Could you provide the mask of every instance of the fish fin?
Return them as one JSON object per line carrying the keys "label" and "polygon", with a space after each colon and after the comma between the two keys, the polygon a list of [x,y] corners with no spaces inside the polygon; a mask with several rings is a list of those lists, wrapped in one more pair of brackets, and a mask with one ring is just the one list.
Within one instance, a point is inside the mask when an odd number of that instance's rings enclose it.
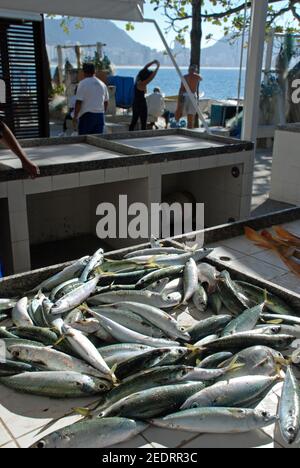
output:
{"label": "fish fin", "polygon": [[64,333],[52,346],[51,344],[51,348],[54,347],[58,346],[60,344],[66,339],[66,335]]}
{"label": "fish fin", "polygon": [[201,347],[189,344],[190,343],[185,343],[185,347],[191,351],[195,353],[201,351],[206,349],[203,347]]}
{"label": "fish fin", "polygon": [[292,356],[288,357],[290,358],[284,359],[286,358],[275,357],[275,360],[276,364],[280,366],[281,367],[289,366],[293,361],[292,358]]}
{"label": "fish fin", "polygon": [[92,413],[90,408],[78,407],[74,408],[73,407],[73,412],[82,416],[85,418],[89,418],[89,420],[92,416]]}
{"label": "fish fin", "polygon": [[61,420],[67,417],[75,415],[74,414],[73,410],[60,417],[53,419],[46,424],[41,428],[39,430],[36,434],[36,436],[40,435],[41,434],[52,427],[54,425]]}
{"label": "fish fin", "polygon": [[117,370],[118,364],[114,364],[112,368],[111,369],[111,374],[113,383],[116,387],[119,383],[119,381],[115,374],[116,370]]}
{"label": "fish fin", "polygon": [[90,309],[87,304],[83,304],[79,306],[78,309],[79,310],[82,312],[89,312]]}
{"label": "fish fin", "polygon": [[196,365],[197,367],[201,364],[202,360],[198,359],[196,361]]}
{"label": "fish fin", "polygon": [[238,357],[236,356],[232,361],[228,367],[227,366],[226,373],[231,371],[235,371],[241,368],[245,367],[245,364],[238,363]]}
{"label": "fish fin", "polygon": [[276,320],[266,321],[265,323],[272,325],[279,325],[283,323],[283,320],[282,319],[278,319]]}

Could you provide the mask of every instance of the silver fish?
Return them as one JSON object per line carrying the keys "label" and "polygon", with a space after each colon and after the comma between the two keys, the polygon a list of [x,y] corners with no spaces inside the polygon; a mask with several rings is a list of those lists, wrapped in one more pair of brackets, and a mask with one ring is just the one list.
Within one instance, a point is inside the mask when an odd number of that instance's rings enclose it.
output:
{"label": "silver fish", "polygon": [[252,406],[254,402],[258,399],[262,400],[276,383],[280,382],[280,377],[248,376],[233,379],[229,381],[222,381],[191,396],[181,407],[181,410],[202,407],[242,407],[246,408]]}
{"label": "silver fish", "polygon": [[94,296],[89,299],[88,303],[92,305],[110,304],[114,304],[120,302],[136,302],[160,308],[173,308],[179,304],[178,299],[174,300],[172,297],[168,296],[162,295],[145,290],[141,291],[130,291],[118,291],[110,293],[106,293]]}
{"label": "silver fish", "polygon": [[33,322],[30,317],[28,311],[28,299],[29,298],[25,297],[21,299],[17,302],[17,303],[13,309],[12,314],[12,319],[13,323],[17,326],[34,326]]}
{"label": "silver fish", "polygon": [[222,334],[223,337],[235,334],[240,332],[244,332],[253,330],[257,324],[262,313],[264,309],[264,304],[255,307],[251,309],[248,309],[243,313],[227,325]]}
{"label": "silver fish", "polygon": [[104,260],[104,253],[103,249],[98,249],[90,259],[81,275],[80,280],[80,281],[84,283],[87,281],[90,274],[95,268],[101,266]]}
{"label": "silver fish", "polygon": [[95,292],[99,279],[98,275],[97,277],[84,284],[78,288],[72,291],[68,294],[55,303],[51,309],[50,313],[53,315],[57,315],[65,313],[77,307],[83,303],[86,299]]}
{"label": "silver fish", "polygon": [[72,279],[78,276],[82,271],[84,269],[89,258],[89,256],[86,256],[72,264],[68,266],[63,270],[59,272],[50,278],[46,280],[37,286],[32,292],[45,291],[52,291],[54,288],[62,283]]}
{"label": "silver fish", "polygon": [[22,344],[16,345],[8,346],[8,350],[14,358],[23,362],[32,363],[43,366],[45,370],[78,372],[83,374],[101,378],[102,374],[95,369],[84,362],[76,358],[55,350],[48,347],[36,347],[31,345]]}
{"label": "silver fish", "polygon": [[46,436],[37,442],[33,444],[31,448],[38,449],[42,449],[61,448],[65,449],[80,448],[106,448],[126,441],[134,437],[145,430],[149,426],[145,423],[123,418],[109,418],[103,419],[96,418],[92,419],[86,419]]}
{"label": "silver fish", "polygon": [[165,417],[161,419],[154,419],[150,420],[151,424],[157,427],[198,433],[219,434],[231,434],[244,433],[269,426],[276,422],[277,417],[272,415],[265,411],[249,409],[233,408],[197,408],[178,412]]}
{"label": "silver fish", "polygon": [[35,372],[25,373],[10,377],[6,377],[0,378],[0,383],[17,391],[28,394],[58,398],[73,398],[84,397],[103,393],[110,390],[111,386],[107,381],[74,372],[62,372],[53,371],[49,372]]}
{"label": "silver fish", "polygon": [[280,421],[280,425],[281,433],[285,441],[290,445],[300,440],[300,389],[299,384],[290,366],[287,371],[279,407]]}
{"label": "silver fish", "polygon": [[219,274],[219,273],[216,269],[216,268],[209,264],[205,263],[200,263],[198,266],[198,278],[200,283],[203,284],[205,283],[208,284],[208,291],[209,295],[216,291],[217,285],[217,278]]}
{"label": "silver fish", "polygon": [[101,324],[116,340],[120,342],[133,343],[138,343],[157,348],[166,347],[175,347],[179,346],[179,343],[171,341],[165,339],[153,338],[133,331],[97,313],[90,309],[90,313],[98,319]]}
{"label": "silver fish", "polygon": [[68,342],[74,350],[79,355],[94,368],[100,371],[102,375],[106,377],[107,379],[112,380],[113,376],[111,371],[107,365],[99,352],[91,342],[88,338],[87,338],[80,332],[66,325],[62,326],[62,330]]}
{"label": "silver fish", "polygon": [[[191,340],[189,334],[180,328],[177,321],[167,313],[155,307],[133,302],[124,302],[119,304],[114,304],[112,307],[117,310],[122,311],[127,309],[138,315],[144,319],[148,321],[160,329],[168,336],[173,339],[181,339],[187,341]],[[101,313],[100,308],[96,310]]]}
{"label": "silver fish", "polygon": [[206,292],[202,285],[198,285],[198,286],[193,296],[193,302],[196,308],[199,312],[203,313],[207,310],[208,306],[208,297]]}
{"label": "silver fish", "polygon": [[184,293],[183,304],[187,304],[192,297],[193,297],[197,290],[198,286],[198,272],[197,265],[193,258],[191,258],[187,263],[184,270]]}

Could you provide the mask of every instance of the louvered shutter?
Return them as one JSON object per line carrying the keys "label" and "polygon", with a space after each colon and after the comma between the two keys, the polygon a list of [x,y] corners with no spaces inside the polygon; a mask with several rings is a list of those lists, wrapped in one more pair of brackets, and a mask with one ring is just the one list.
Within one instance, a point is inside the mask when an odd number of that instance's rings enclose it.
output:
{"label": "louvered shutter", "polygon": [[44,31],[42,22],[37,22],[0,19],[0,77],[6,82],[6,104],[1,106],[2,115],[4,114],[6,122],[18,138],[30,138],[45,137],[49,136],[47,86],[45,68],[45,52]]}

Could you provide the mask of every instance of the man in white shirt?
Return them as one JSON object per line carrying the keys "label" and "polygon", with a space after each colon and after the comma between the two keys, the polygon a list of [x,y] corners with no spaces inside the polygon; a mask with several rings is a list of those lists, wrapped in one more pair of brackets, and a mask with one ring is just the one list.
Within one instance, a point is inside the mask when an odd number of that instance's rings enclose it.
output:
{"label": "man in white shirt", "polygon": [[100,134],[104,133],[105,119],[105,112],[107,111],[109,100],[109,95],[107,86],[95,76],[95,67],[93,64],[85,63],[83,67],[85,78],[79,84],[76,96],[76,101],[74,118],[75,124],[78,120],[78,131],[79,135]]}
{"label": "man in white shirt", "polygon": [[147,95],[148,115],[148,120],[150,121],[152,128],[154,125],[157,129],[156,123],[159,117],[163,115],[165,108],[165,103],[164,98],[161,92],[160,88],[156,87],[158,88],[155,88],[152,94],[148,96]]}

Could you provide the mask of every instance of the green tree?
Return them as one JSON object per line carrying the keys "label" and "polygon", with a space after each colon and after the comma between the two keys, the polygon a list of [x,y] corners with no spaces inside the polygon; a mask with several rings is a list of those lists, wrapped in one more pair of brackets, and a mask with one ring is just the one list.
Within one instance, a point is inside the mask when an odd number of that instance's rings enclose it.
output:
{"label": "green tree", "polygon": [[[180,43],[185,44],[186,33],[191,29],[191,64],[199,65],[201,52],[202,30],[203,21],[213,25],[223,27],[225,36],[232,38],[239,36],[244,28],[249,26],[250,18],[249,14],[245,23],[244,11],[245,5],[245,0],[149,0],[154,7],[155,11],[162,10],[167,20],[167,25],[166,32],[172,30],[176,32],[176,38]],[[299,0],[269,0],[269,9],[266,29],[274,28],[276,32],[295,32],[300,30],[300,4]],[[248,8],[252,7],[249,0]],[[288,21],[286,15],[290,15]],[[211,35],[206,38],[211,38]]]}

